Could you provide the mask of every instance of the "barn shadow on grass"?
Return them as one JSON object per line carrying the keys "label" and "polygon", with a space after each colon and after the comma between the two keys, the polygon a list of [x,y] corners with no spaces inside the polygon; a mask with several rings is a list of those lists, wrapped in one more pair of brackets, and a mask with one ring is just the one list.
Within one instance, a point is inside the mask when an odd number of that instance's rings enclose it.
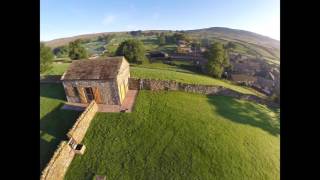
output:
{"label": "barn shadow on grass", "polygon": [[81,112],[77,111],[67,110],[62,110],[63,103],[60,103],[56,108],[49,113],[40,119],[40,150],[41,154],[40,161],[40,172],[43,170],[49,161],[57,147],[62,140],[67,140],[67,136],[66,135],[70,128],[72,128],[72,127],[76,120],[79,116]]}
{"label": "barn shadow on grass", "polygon": [[65,101],[65,93],[62,84],[40,84],[40,97],[45,97],[55,99],[61,100]]}
{"label": "barn shadow on grass", "polygon": [[[238,123],[245,124],[260,128],[265,131],[275,136],[280,135],[280,124],[279,119],[275,120],[268,113],[264,108],[249,102],[245,101],[240,102],[235,99],[230,97],[220,96],[208,96],[208,102],[216,107],[216,112],[220,115],[230,120]],[[273,111],[276,112],[276,110]],[[276,117],[279,118],[279,116]]]}

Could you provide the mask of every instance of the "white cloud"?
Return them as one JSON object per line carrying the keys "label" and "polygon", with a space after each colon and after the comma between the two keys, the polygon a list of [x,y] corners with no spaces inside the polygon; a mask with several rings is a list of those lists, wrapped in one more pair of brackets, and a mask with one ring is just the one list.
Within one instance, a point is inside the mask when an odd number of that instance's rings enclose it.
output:
{"label": "white cloud", "polygon": [[115,16],[113,15],[108,15],[106,16],[105,16],[102,22],[105,26],[106,25],[113,23],[115,20]]}

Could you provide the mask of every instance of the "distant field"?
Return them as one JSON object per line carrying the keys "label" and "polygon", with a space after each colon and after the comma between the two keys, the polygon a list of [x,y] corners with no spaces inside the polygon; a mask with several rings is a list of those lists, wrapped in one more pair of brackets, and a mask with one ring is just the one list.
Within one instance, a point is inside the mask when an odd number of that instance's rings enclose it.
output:
{"label": "distant field", "polygon": [[70,64],[71,63],[53,63],[52,68],[49,72],[48,72],[44,74],[51,75],[62,75],[66,70]]}
{"label": "distant field", "polygon": [[95,174],[106,175],[108,180],[121,179],[217,179],[221,180],[240,179],[252,180],[269,179],[280,179],[280,132],[279,110],[273,110],[262,105],[221,96],[206,96],[197,94],[178,92],[165,92],[139,91],[134,111],[130,113],[97,113],[82,143],[86,145],[86,151],[84,155],[76,156],[68,170],[65,180],[78,180],[91,179]]}
{"label": "distant field", "polygon": [[[206,28],[202,29],[192,30],[185,31],[188,35],[200,41],[207,38],[210,43],[215,42],[227,43],[231,41],[237,43],[237,47],[231,51],[245,55],[260,56],[265,59],[267,58],[272,60],[279,61],[280,57],[280,42],[276,40],[254,33],[246,31],[234,29],[219,27],[214,27],[210,28]],[[131,36],[129,32],[114,32],[112,34],[116,35],[109,44],[105,44],[101,42],[96,41],[100,35],[105,34],[109,34],[111,33],[103,33],[89,34],[66,38],[58,39],[47,42],[45,43],[52,47],[56,47],[60,45],[65,45],[71,41],[80,38],[86,39],[90,39],[92,41],[84,45],[87,47],[90,53],[102,52],[102,49],[105,48],[112,54],[114,53],[119,44],[123,41],[127,39],[136,38],[144,42],[147,51],[155,50],[159,50],[164,51],[170,53],[176,50],[176,44],[168,44],[164,46],[159,46],[157,37],[156,35],[148,36],[140,35],[142,36]],[[153,31],[158,33],[160,32],[173,33],[175,32],[171,31],[171,32],[167,31]]]}
{"label": "distant field", "polygon": [[161,60],[153,60],[152,63],[144,64],[139,65],[131,64],[131,67],[140,67],[153,69],[157,69],[168,70],[180,72],[194,73],[196,72],[192,72],[196,70],[194,66],[188,61],[171,61],[172,64],[171,65],[163,63]]}
{"label": "distant field", "polygon": [[104,49],[105,44],[106,46],[105,42],[95,41],[96,42],[92,42],[85,44],[85,48],[87,48],[89,52],[89,53],[93,54],[100,53],[104,50],[101,49]]}
{"label": "distant field", "polygon": [[63,88],[61,84],[41,84],[40,87],[40,171],[42,171],[47,164],[51,158],[58,145],[61,141],[66,139],[66,134],[68,130],[72,127],[76,119],[79,115],[79,113],[75,111],[63,110],[60,109],[63,105],[65,101],[65,96]]}

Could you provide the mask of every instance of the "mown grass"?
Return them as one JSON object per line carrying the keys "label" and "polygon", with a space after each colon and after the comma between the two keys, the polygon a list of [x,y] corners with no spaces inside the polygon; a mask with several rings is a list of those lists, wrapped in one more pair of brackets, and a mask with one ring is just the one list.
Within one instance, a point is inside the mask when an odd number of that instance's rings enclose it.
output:
{"label": "mown grass", "polygon": [[262,105],[221,96],[210,97],[202,95],[179,92],[164,92],[140,91],[137,98],[134,113],[98,113],[94,119],[83,141],[87,148],[84,155],[76,156],[68,170],[65,179],[74,180],[91,179],[95,174],[106,175],[108,180],[119,179],[217,179],[221,180],[240,179],[279,179],[280,159],[279,129],[280,129],[278,112]]}
{"label": "mown grass", "polygon": [[78,112],[66,110],[60,110],[65,101],[65,96],[64,91],[62,85],[58,84],[41,84],[40,87],[40,172],[43,170],[51,158],[58,145],[62,140],[66,139],[66,135],[67,131],[71,128],[80,113]]}

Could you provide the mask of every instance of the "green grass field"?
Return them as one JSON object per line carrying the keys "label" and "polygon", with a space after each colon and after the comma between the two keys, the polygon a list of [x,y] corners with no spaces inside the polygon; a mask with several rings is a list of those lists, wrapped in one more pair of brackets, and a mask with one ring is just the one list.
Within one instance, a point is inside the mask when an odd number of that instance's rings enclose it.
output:
{"label": "green grass field", "polygon": [[188,61],[172,61],[170,62],[174,64],[172,65],[166,64],[164,63],[160,60],[153,60],[153,62],[151,63],[139,64],[131,64],[131,67],[147,68],[152,69],[157,69],[174,71],[181,72],[192,73],[196,73],[194,72],[196,68]]}
{"label": "green grass field", "polygon": [[52,65],[52,69],[45,73],[45,75],[61,75],[66,71],[68,67],[71,63],[53,63]]}
{"label": "green grass field", "polygon": [[72,180],[92,179],[95,174],[106,175],[108,180],[119,179],[217,179],[221,180],[240,179],[279,179],[280,159],[279,110],[272,110],[262,105],[221,96],[208,96],[179,92],[164,92],[140,91],[137,98],[134,113],[97,113],[82,143],[87,147],[84,155],[76,156],[68,170],[65,179]]}
{"label": "green grass field", "polygon": [[66,110],[62,110],[60,109],[63,105],[65,101],[65,96],[64,91],[62,85],[58,84],[41,84],[40,87],[40,173],[49,161],[61,140],[66,139],[66,134],[68,130],[72,127],[79,114],[78,112]]}

